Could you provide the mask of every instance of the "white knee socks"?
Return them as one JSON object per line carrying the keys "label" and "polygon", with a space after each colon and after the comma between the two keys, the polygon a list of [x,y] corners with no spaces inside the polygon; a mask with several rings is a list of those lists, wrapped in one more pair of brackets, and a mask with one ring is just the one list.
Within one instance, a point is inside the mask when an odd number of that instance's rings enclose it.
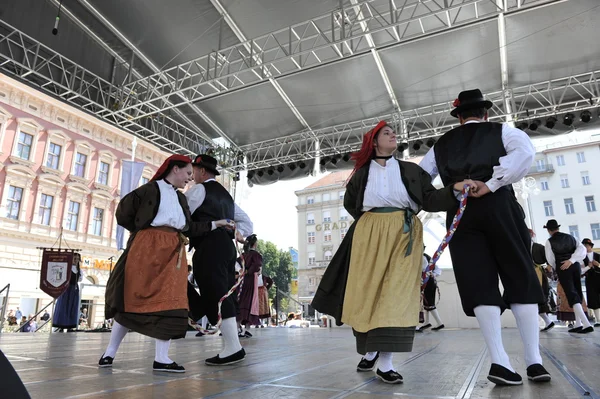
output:
{"label": "white knee socks", "polygon": [[485,340],[492,362],[493,363],[498,364],[514,372],[507,354],[503,346],[501,330],[500,308],[496,306],[481,305],[476,307],[474,311]]}
{"label": "white knee socks", "polygon": [[163,340],[155,339],[155,361],[165,364],[170,364],[174,362],[168,357],[168,353],[170,345],[171,340]]}
{"label": "white knee socks", "polygon": [[539,316],[544,320],[545,324],[545,327],[548,327],[552,322],[548,316],[547,313],[543,313]]}
{"label": "white knee socks", "polygon": [[600,323],[600,309],[595,309],[593,310],[595,318],[595,323]]}
{"label": "white knee socks", "polygon": [[115,320],[113,323],[109,344],[104,354],[105,357],[115,358],[117,352],[121,342],[127,333],[129,329],[121,325]]}
{"label": "white knee socks", "polygon": [[394,353],[388,352],[381,352],[380,355],[377,368],[384,373],[394,369],[392,362],[393,354]]}
{"label": "white knee socks", "polygon": [[538,312],[538,308],[537,304],[511,304],[511,309],[515,317],[517,324],[524,346],[525,353],[524,358],[527,367],[533,364],[542,364],[542,359],[539,350],[539,333]]}
{"label": "white knee socks", "polygon": [[222,352],[219,354],[220,358],[224,358],[231,355],[236,353],[242,349],[242,347],[239,341],[236,318],[232,316],[231,318],[223,319],[221,326],[221,331],[223,338],[223,342],[224,344]]}
{"label": "white knee socks", "polygon": [[583,325],[583,329],[591,326],[581,304],[579,303],[574,305],[573,306],[573,307],[576,317],[580,320],[582,325]]}
{"label": "white knee socks", "polygon": [[376,357],[377,353],[376,351],[374,352],[367,352],[364,357],[367,361],[371,361]]}
{"label": "white knee socks", "polygon": [[437,309],[432,309],[434,310],[429,311],[435,320],[436,322],[436,327],[437,327],[443,324],[440,317],[438,312]]}
{"label": "white knee socks", "polygon": [[429,324],[429,311],[424,311],[424,321],[423,325],[425,325]]}

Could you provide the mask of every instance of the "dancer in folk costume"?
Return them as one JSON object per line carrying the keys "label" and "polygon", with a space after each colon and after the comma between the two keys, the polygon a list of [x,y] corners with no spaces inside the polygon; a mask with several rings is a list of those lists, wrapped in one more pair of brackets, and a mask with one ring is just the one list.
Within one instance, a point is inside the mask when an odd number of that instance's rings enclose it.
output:
{"label": "dancer in folk costume", "polygon": [[253,335],[246,329],[253,325],[260,325],[259,314],[258,291],[258,277],[260,274],[263,262],[261,254],[256,251],[258,240],[256,234],[251,234],[245,241],[242,255],[246,269],[242,284],[240,285],[238,295],[238,305],[239,309],[237,317],[237,320],[241,328],[239,335],[249,338]]}
{"label": "dancer in folk costume", "polygon": [[[259,313],[259,319],[262,320],[267,319],[267,327],[271,316],[270,308],[269,295],[268,291],[269,291],[273,284],[273,279],[261,273],[259,277],[258,284],[258,291]],[[260,327],[263,327],[262,322]]]}
{"label": "dancer in folk costume", "polygon": [[534,242],[535,233],[530,228],[529,232],[532,239],[532,258],[535,271],[542,288],[544,299],[543,303],[538,304],[538,314],[545,321],[545,326],[540,332],[546,332],[555,327],[555,323],[549,318],[548,314],[553,312],[550,308],[550,286],[548,278],[546,274],[546,268],[551,269],[547,264],[544,245]]}
{"label": "dancer in folk costume", "polygon": [[[431,315],[436,322],[436,326],[432,328],[432,331],[437,331],[443,329],[445,327],[439,315],[436,305],[436,295],[438,292],[438,288],[436,278],[441,275],[441,270],[437,264],[436,264],[433,270],[427,272],[429,277],[423,291],[423,299],[424,321],[423,325],[417,328],[417,332],[422,332],[432,327],[429,316]],[[423,261],[422,270],[424,274],[428,269],[431,258],[428,254],[423,254]]]}
{"label": "dancer in folk costume", "polygon": [[357,352],[364,356],[357,367],[357,371],[371,371],[379,360],[377,377],[387,383],[402,383],[404,378],[393,368],[392,359],[393,352],[411,352],[416,328],[418,321],[423,253],[423,229],[417,214],[421,209],[434,212],[453,209],[458,203],[457,194],[467,182],[462,182],[437,190],[432,186],[430,176],[416,164],[397,160],[392,157],[397,145],[395,132],[385,121],[381,121],[364,136],[361,150],[353,155],[356,164],[347,185],[343,205],[355,220],[325,272],[312,303],[314,309],[334,317],[339,325],[343,323],[350,325],[356,338]]}
{"label": "dancer in folk costume", "polygon": [[81,255],[78,253],[74,253],[73,258],[73,264],[71,270],[71,277],[67,290],[57,299],[52,320],[52,327],[60,330],[65,329],[75,329],[78,327],[79,313],[79,303],[80,299],[79,284],[82,280],[81,263]]}
{"label": "dancer in folk costume", "polygon": [[188,302],[186,293],[187,279],[187,263],[185,253],[186,237],[198,237],[217,228],[234,227],[228,220],[193,222],[186,198],[178,189],[183,189],[192,177],[191,159],[186,156],[172,155],[159,168],[152,180],[128,194],[121,200],[116,212],[117,223],[131,232],[126,249],[117,262],[107,284],[105,315],[106,319],[114,318],[110,342],[99,362],[99,367],[111,367],[120,344],[129,329],[154,338],[156,342],[156,353],[153,367],[154,371],[175,372],[185,372],[184,368],[168,358],[170,340],[185,337],[188,324]]}
{"label": "dancer in folk costume", "polygon": [[589,308],[593,310],[595,319],[594,327],[600,327],[600,254],[593,252],[594,244],[588,237],[581,242],[586,247],[587,255],[584,259],[584,263],[585,267],[581,270],[585,277],[587,304]]}
{"label": "dancer in folk costume", "polygon": [[583,296],[581,284],[581,263],[587,255],[587,251],[583,244],[578,243],[574,237],[559,231],[560,226],[556,220],[552,219],[547,222],[545,226],[550,236],[545,245],[545,253],[548,264],[556,270],[559,281],[564,291],[570,307],[572,307],[575,314],[576,322],[575,328],[568,330],[572,333],[589,333],[595,331],[588,320],[587,315],[582,306]]}
{"label": "dancer in folk costume", "polygon": [[[492,107],[492,103],[483,99],[481,90],[462,91],[455,101],[451,115],[459,119],[460,126],[444,134],[419,164],[434,177],[438,175],[446,186],[466,178],[475,180],[476,184],[459,226],[449,245],[452,261],[463,309],[467,316],[476,317],[485,339],[492,361],[488,379],[499,385],[522,385],[522,378],[512,367],[503,345],[501,333],[501,314],[509,305],[514,315],[525,347],[525,358],[528,378],[534,381],[549,381],[551,377],[542,365],[542,360],[539,350],[538,304],[543,301],[543,292],[531,263],[531,238],[524,220],[524,212],[518,203],[511,185],[521,180],[528,172],[535,156],[535,150],[528,136],[522,131],[505,124],[487,122],[487,110]],[[447,214],[447,226],[451,225],[452,217],[458,206]],[[504,299],[499,290],[499,275],[505,290]]]}
{"label": "dancer in folk costume", "polygon": [[[202,237],[192,238],[189,245],[195,249],[193,257],[193,272],[200,291],[200,297],[195,290],[188,290],[190,308],[194,321],[206,315],[211,325],[217,325],[219,317],[218,312],[219,301],[235,284],[236,249],[233,241],[234,237],[239,242],[245,242],[244,237],[252,234],[252,223],[246,214],[237,206],[229,193],[215,178],[218,174],[216,158],[206,155],[198,155],[193,162],[195,185],[186,194],[194,221],[204,221],[223,218],[236,221],[236,238],[231,230],[217,229]],[[232,364],[242,361],[245,357],[245,352],[239,341],[236,318],[238,314],[235,293],[222,301],[221,314],[222,322],[220,326],[224,344],[223,350],[216,356],[205,360],[206,364],[211,366]]]}

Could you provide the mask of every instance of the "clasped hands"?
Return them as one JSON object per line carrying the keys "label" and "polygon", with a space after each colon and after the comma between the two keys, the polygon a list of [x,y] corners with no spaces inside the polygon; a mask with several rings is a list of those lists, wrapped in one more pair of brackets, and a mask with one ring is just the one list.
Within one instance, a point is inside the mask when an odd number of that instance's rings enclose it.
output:
{"label": "clasped hands", "polygon": [[491,192],[489,188],[484,182],[467,179],[460,182],[454,184],[454,190],[462,192],[465,185],[469,186],[469,191],[468,195],[471,197],[479,198]]}
{"label": "clasped hands", "polygon": [[[215,225],[217,228],[222,227],[228,230],[234,230],[236,225],[234,220],[229,219],[224,219],[216,221],[215,220]],[[239,230],[235,230],[236,240],[240,243],[245,243],[245,239]]]}

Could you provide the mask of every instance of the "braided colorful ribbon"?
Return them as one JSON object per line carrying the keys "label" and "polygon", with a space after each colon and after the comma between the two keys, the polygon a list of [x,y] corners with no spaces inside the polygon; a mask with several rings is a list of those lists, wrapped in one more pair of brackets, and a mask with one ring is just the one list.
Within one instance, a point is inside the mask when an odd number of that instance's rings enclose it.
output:
{"label": "braided colorful ribbon", "polygon": [[465,184],[459,198],[459,207],[455,215],[451,226],[431,259],[427,268],[422,274],[422,281],[421,291],[422,293],[430,277],[429,272],[433,271],[437,262],[448,245],[458,227],[466,208],[468,195],[470,187]]}

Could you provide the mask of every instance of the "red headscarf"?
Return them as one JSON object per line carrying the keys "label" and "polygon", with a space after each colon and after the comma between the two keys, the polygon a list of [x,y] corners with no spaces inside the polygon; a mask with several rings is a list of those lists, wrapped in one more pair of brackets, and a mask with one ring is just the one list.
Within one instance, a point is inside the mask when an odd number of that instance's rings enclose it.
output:
{"label": "red headscarf", "polygon": [[160,167],[152,178],[151,181],[159,180],[167,176],[163,176],[168,168],[170,164],[174,161],[179,161],[187,163],[192,163],[192,159],[190,157],[183,155],[174,154],[167,158]]}
{"label": "red headscarf", "polygon": [[371,161],[373,157],[374,149],[374,139],[376,135],[383,127],[387,126],[387,121],[380,121],[374,128],[366,133],[363,137],[363,141],[361,149],[351,155],[351,159],[355,161],[355,165],[350,177],[354,176],[354,173],[366,164]]}

